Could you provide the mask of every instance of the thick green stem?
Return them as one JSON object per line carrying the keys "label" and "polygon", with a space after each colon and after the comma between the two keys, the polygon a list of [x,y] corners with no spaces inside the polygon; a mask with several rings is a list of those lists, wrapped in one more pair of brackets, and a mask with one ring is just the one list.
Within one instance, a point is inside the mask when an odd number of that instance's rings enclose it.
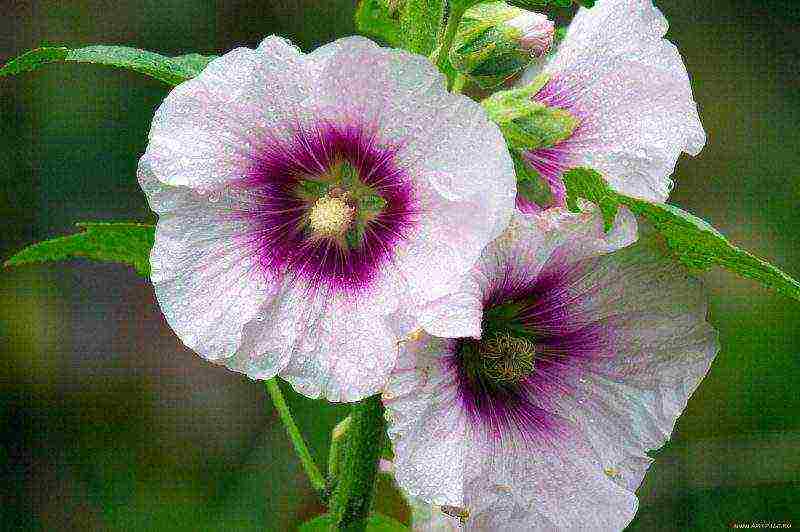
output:
{"label": "thick green stem", "polygon": [[276,378],[266,381],[266,387],[269,394],[290,439],[305,471],[313,487],[322,493],[326,487],[326,482],[313,460],[306,444],[295,422],[280,390]]}
{"label": "thick green stem", "polygon": [[337,530],[343,532],[361,532],[365,530],[374,495],[378,468],[385,428],[384,412],[380,396],[376,395],[355,404],[352,409],[351,418],[344,442],[344,455],[330,504],[330,512],[335,519]]}

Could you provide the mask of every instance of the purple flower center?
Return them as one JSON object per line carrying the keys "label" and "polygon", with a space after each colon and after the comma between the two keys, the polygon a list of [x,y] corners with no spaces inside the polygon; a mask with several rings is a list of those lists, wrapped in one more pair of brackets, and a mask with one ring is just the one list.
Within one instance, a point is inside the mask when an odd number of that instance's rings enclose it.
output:
{"label": "purple flower center", "polygon": [[258,153],[240,186],[249,199],[248,208],[235,214],[250,221],[253,228],[244,240],[257,256],[261,268],[269,275],[286,275],[306,282],[310,290],[324,289],[330,292],[354,295],[371,286],[382,268],[390,263],[399,243],[408,238],[418,221],[419,206],[411,178],[397,160],[402,146],[382,142],[375,131],[360,124],[337,124],[321,121],[313,126],[297,127],[289,139],[271,138]]}
{"label": "purple flower center", "polygon": [[591,269],[596,261],[589,260],[579,264],[557,268],[529,277],[523,272],[508,268],[504,276],[496,281],[485,297],[481,340],[463,338],[451,341],[449,347],[451,356],[446,359],[447,368],[453,372],[458,388],[458,400],[473,425],[492,440],[502,440],[513,432],[529,439],[550,439],[563,432],[561,420],[550,414],[559,397],[575,393],[578,380],[593,369],[598,359],[606,354],[611,332],[593,323],[581,309],[582,299],[573,293],[571,286]]}

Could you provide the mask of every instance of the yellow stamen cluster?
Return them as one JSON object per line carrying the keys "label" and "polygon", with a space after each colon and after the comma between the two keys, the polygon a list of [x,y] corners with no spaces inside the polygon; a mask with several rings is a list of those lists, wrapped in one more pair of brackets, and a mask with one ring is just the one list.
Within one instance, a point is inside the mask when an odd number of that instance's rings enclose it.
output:
{"label": "yellow stamen cluster", "polygon": [[355,216],[355,208],[350,205],[343,199],[339,197],[326,196],[319,198],[310,210],[308,214],[308,222],[315,233],[320,236],[339,236],[344,234],[349,228]]}
{"label": "yellow stamen cluster", "polygon": [[481,341],[480,349],[483,371],[486,375],[499,382],[516,383],[533,373],[536,352],[534,343],[524,338],[508,335],[510,334],[502,333]]}

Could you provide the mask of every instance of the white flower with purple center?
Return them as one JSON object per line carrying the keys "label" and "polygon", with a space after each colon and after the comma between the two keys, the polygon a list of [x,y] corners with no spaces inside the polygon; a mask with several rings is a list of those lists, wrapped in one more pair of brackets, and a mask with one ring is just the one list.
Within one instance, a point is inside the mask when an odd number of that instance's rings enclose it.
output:
{"label": "white flower with purple center", "polygon": [[151,260],[153,285],[166,319],[184,343],[207,359],[262,380],[280,374],[304,394],[349,402],[377,392],[384,384],[396,358],[396,339],[385,318],[408,300],[420,305],[452,292],[478,258],[484,246],[503,231],[514,208],[514,170],[501,133],[474,101],[446,92],[443,78],[424,57],[382,48],[363,38],[342,39],[306,55],[283,39],[268,37],[257,50],[239,48],[213,61],[199,76],[176,87],[157,110],[139,172],[139,181],[159,219]]}
{"label": "white flower with purple center", "polygon": [[622,210],[611,233],[605,234],[598,213],[574,215],[556,207],[538,215],[517,214],[506,233],[489,246],[457,296],[445,298],[427,312],[426,328],[400,344],[400,358],[384,393],[390,435],[394,443],[396,479],[411,497],[436,505],[456,522],[463,519],[468,530],[621,530],[632,520],[638,505],[635,492],[651,462],[647,451],[661,447],[669,438],[676,421],[718,351],[717,334],[706,321],[706,300],[700,284],[663,254],[656,239],[648,237],[628,247],[636,237],[636,221]]}
{"label": "white flower with purple center", "polygon": [[569,168],[588,166],[601,172],[613,188],[624,194],[651,201],[664,202],[674,186],[670,176],[682,151],[696,156],[705,144],[706,136],[700,121],[687,72],[677,48],[664,38],[668,25],[666,19],[650,0],[599,0],[592,9],[579,9],[555,54],[542,65],[534,64],[523,73],[517,87],[530,90],[532,101],[548,110],[560,110],[573,120],[560,116],[541,116],[533,134],[537,139],[521,156],[549,187],[551,194],[548,205],[537,205],[533,196],[519,193],[518,206],[525,212],[537,212],[543,207],[564,204],[565,194],[561,174]]}

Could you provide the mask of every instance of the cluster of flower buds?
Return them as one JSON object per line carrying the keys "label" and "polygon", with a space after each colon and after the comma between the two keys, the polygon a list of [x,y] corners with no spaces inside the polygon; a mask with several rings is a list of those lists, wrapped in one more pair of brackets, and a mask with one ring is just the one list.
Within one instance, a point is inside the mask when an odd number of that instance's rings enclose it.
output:
{"label": "cluster of flower buds", "polygon": [[514,7],[500,1],[479,4],[466,11],[463,18],[449,55],[452,66],[487,90],[499,85],[525,68],[536,58],[544,56],[550,49],[553,42],[555,27],[554,23],[544,15]]}

